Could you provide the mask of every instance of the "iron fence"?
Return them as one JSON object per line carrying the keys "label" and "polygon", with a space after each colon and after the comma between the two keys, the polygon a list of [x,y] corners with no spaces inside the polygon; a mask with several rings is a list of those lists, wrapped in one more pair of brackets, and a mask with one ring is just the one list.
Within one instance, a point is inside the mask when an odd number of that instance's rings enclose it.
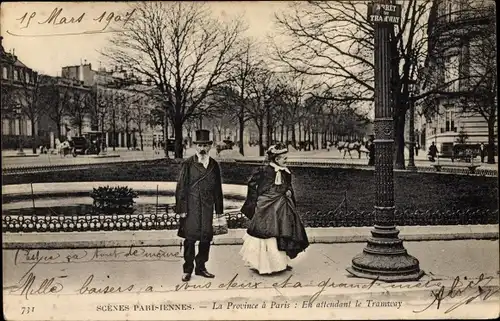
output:
{"label": "iron fence", "polygon": [[[109,161],[102,163],[74,164],[62,164],[31,166],[20,166],[2,167],[2,175],[14,175],[40,173],[45,172],[67,170],[79,170],[95,168],[102,168],[122,164],[136,164],[160,161],[158,160],[126,160],[124,161],[119,160],[115,161]],[[498,176],[498,169],[488,169],[479,167],[470,169],[470,166],[465,166],[446,164],[440,167],[432,166],[417,166],[417,171],[428,173],[445,173],[461,175],[469,175],[494,177]],[[330,161],[320,160],[290,160],[287,164],[291,167],[310,167],[333,168],[363,169],[368,170],[372,170],[375,168],[366,164],[346,163],[335,163]],[[219,162],[226,163],[240,163],[254,165],[262,165],[260,161],[250,160],[218,159]],[[169,162],[179,162],[178,160],[168,159]],[[394,170],[404,172],[406,170]]]}
{"label": "iron fence", "polygon": [[[51,215],[39,216],[3,215],[2,226],[3,232],[11,233],[52,232],[118,231],[123,230],[178,230],[180,218],[178,214],[171,213],[167,210],[161,210],[159,214],[153,213],[129,214],[106,214],[78,216]],[[470,209],[463,210],[451,210],[401,211],[395,210],[395,221],[397,226],[434,225],[463,225],[498,224],[498,210]],[[375,211],[348,211],[340,205],[336,210],[327,212],[307,212],[302,215],[302,219],[306,227],[360,227],[373,226],[375,222]],[[229,229],[247,228],[249,221],[240,211],[229,211],[225,213]]]}

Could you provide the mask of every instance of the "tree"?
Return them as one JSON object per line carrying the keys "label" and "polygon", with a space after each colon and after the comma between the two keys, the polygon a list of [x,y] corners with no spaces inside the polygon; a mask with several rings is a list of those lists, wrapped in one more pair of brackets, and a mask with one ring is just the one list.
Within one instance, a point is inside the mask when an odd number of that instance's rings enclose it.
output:
{"label": "tree", "polygon": [[19,106],[22,114],[26,116],[30,122],[32,141],[32,150],[33,154],[36,154],[37,146],[37,140],[38,134],[36,129],[36,125],[41,115],[47,111],[46,101],[44,101],[42,92],[44,87],[49,84],[49,76],[36,74],[29,80],[21,73],[20,87],[15,90],[15,94],[17,106]]}
{"label": "tree", "polygon": [[[318,82],[317,87],[327,90],[319,91],[332,93],[327,99],[360,104],[371,104],[374,98],[373,25],[368,20],[366,13],[366,3],[358,1],[310,1],[306,3],[291,3],[291,11],[276,15],[276,22],[283,36],[290,40],[287,46],[282,48],[276,43],[274,47],[277,61],[290,71],[298,72],[313,78]],[[391,31],[391,104],[394,111],[394,130],[396,146],[396,167],[404,168],[404,136],[405,116],[409,106],[409,88],[412,79],[423,79],[422,72],[427,55],[427,25],[435,20],[428,20],[432,7],[436,7],[439,1],[419,0],[395,1],[390,2],[402,4],[401,23]],[[422,99],[433,93],[447,94],[445,83],[415,97],[415,99]]]}
{"label": "tree", "polygon": [[86,101],[88,107],[95,127],[102,132],[101,147],[103,151],[106,145],[107,146],[105,133],[107,120],[108,115],[113,105],[113,98],[112,89],[107,88],[96,85],[96,86],[92,88]]}
{"label": "tree", "polygon": [[274,127],[276,118],[272,114],[276,111],[275,107],[278,100],[284,91],[279,82],[277,75],[262,64],[262,66],[256,69],[251,75],[249,82],[249,103],[246,105],[248,116],[253,122],[257,128],[258,132],[259,150],[259,155],[264,156],[264,142],[263,138],[264,134],[264,128],[267,128],[267,140],[266,145],[269,146],[272,142],[272,128]]}
{"label": "tree", "polygon": [[237,106],[239,95],[229,86],[220,86],[213,89],[213,93],[210,98],[209,103],[213,105],[213,111],[209,118],[218,135],[213,137],[220,141],[225,139],[225,133],[228,128],[234,128],[234,122],[237,121],[238,117],[239,106]]}
{"label": "tree", "polygon": [[78,135],[80,136],[82,135],[83,125],[86,117],[90,112],[90,107],[89,99],[91,99],[90,92],[81,90],[75,90],[72,103],[70,105],[71,125],[78,127]]}
{"label": "tree", "polygon": [[285,86],[283,98],[283,102],[284,106],[282,116],[283,114],[283,124],[286,128],[286,141],[289,140],[288,134],[291,129],[291,141],[294,148],[297,148],[297,141],[295,128],[295,124],[299,124],[299,133],[301,129],[301,110],[305,96],[309,93],[305,77],[299,73],[292,73],[285,74]]}
{"label": "tree", "polygon": [[214,19],[205,4],[197,2],[140,2],[132,5],[135,10],[135,18],[127,24],[126,31],[114,34],[111,40],[111,46],[102,53],[117,65],[122,65],[128,69],[153,81],[164,102],[164,107],[169,109],[167,114],[170,118],[174,127],[175,137],[175,156],[181,158],[183,153],[182,135],[183,123],[194,117],[213,88],[226,81],[231,64],[238,55],[237,46],[240,35],[244,29],[241,20],[235,20],[224,24]]}
{"label": "tree", "polygon": [[56,125],[58,139],[62,134],[63,118],[70,113],[70,105],[74,104],[70,86],[62,83],[59,77],[46,77],[47,81],[42,88],[41,92],[43,103],[47,108],[47,115]]}
{"label": "tree", "polygon": [[246,112],[251,100],[250,96],[252,91],[249,88],[249,83],[252,76],[256,71],[261,61],[257,51],[256,44],[252,43],[250,39],[246,39],[242,44],[243,48],[242,54],[235,59],[231,73],[231,80],[230,84],[234,91],[230,92],[231,102],[232,102],[229,107],[237,119],[239,127],[239,135],[238,142],[240,155],[244,155],[244,144],[243,140],[245,124],[250,118]]}
{"label": "tree", "polygon": [[478,114],[482,116],[486,121],[488,125],[488,133],[487,162],[492,164],[495,163],[494,152],[495,154],[495,126],[497,122],[497,57],[495,16],[493,12],[489,25],[479,37],[472,40],[469,47],[470,52],[469,57],[469,68],[470,78],[467,85],[470,91],[469,95],[465,95],[462,101],[462,111],[467,113]]}
{"label": "tree", "polygon": [[[151,108],[149,107],[150,99],[142,94],[141,96],[134,99],[130,100],[131,118],[137,129],[139,135],[140,141],[140,148],[142,152],[144,150],[143,139],[143,134],[145,129],[148,124],[151,117],[149,116]],[[167,136],[164,139],[164,144],[167,145]]]}

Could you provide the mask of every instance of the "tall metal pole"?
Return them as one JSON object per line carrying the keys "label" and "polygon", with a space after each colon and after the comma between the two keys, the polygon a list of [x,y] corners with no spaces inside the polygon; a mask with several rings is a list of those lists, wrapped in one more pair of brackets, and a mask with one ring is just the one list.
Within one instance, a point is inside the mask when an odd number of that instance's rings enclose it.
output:
{"label": "tall metal pole", "polygon": [[409,255],[403,245],[402,240],[398,238],[399,231],[395,226],[394,186],[393,169],[394,130],[389,87],[391,83],[390,60],[390,30],[393,26],[388,23],[392,21],[386,18],[395,5],[386,5],[390,1],[378,0],[378,4],[373,5],[368,12],[370,20],[374,22],[375,60],[375,159],[375,212],[376,216],[374,228],[362,253],[354,257],[351,266],[347,268],[348,272],[357,277],[380,280],[389,282],[418,280],[424,274],[419,267],[419,260]]}
{"label": "tall metal pole", "polygon": [[20,109],[15,110],[18,114],[18,125],[19,129],[18,142],[18,150],[17,155],[20,156],[24,156],[25,154],[22,144],[22,113]]}
{"label": "tall metal pole", "polygon": [[414,84],[410,84],[411,92],[410,90],[409,109],[410,114],[409,117],[409,137],[410,141],[409,156],[409,160],[408,164],[407,169],[411,171],[416,171],[417,169],[415,165],[414,159],[415,149],[415,139],[414,116],[414,111],[415,106],[413,98],[414,98],[414,90],[415,85]]}

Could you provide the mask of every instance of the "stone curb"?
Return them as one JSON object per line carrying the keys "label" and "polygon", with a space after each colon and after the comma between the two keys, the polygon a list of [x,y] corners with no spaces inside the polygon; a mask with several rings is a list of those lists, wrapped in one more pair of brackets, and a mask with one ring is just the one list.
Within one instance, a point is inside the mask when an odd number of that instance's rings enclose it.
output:
{"label": "stone curb", "polygon": [[34,157],[38,157],[41,155],[35,154],[28,154],[24,155],[2,155],[2,158],[27,158]]}
{"label": "stone curb", "polygon": [[[177,230],[152,231],[73,232],[43,233],[3,233],[3,249],[42,249],[65,248],[99,248],[144,246],[148,247],[159,246],[181,246],[182,239],[177,237]],[[461,226],[412,226],[400,227],[400,238],[405,241],[434,241],[457,240],[472,240],[476,239],[487,240],[499,240],[498,225],[477,225]],[[310,243],[359,243],[366,242],[370,234],[371,227],[358,227],[356,228],[306,228]],[[229,234],[214,236],[213,245],[241,245],[245,229],[230,229]]]}

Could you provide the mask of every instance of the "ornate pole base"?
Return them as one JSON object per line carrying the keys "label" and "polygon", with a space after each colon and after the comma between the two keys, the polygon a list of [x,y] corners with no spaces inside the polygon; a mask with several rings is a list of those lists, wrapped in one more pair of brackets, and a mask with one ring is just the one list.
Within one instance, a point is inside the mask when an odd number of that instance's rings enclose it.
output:
{"label": "ornate pole base", "polygon": [[346,269],[349,273],[356,277],[372,279],[388,282],[415,281],[420,279],[425,273],[420,269],[418,259],[408,254],[406,250],[403,246],[403,241],[398,238],[399,231],[395,227],[379,226],[375,225],[374,229],[371,231],[372,235],[362,253],[354,257],[352,261],[352,266]]}

